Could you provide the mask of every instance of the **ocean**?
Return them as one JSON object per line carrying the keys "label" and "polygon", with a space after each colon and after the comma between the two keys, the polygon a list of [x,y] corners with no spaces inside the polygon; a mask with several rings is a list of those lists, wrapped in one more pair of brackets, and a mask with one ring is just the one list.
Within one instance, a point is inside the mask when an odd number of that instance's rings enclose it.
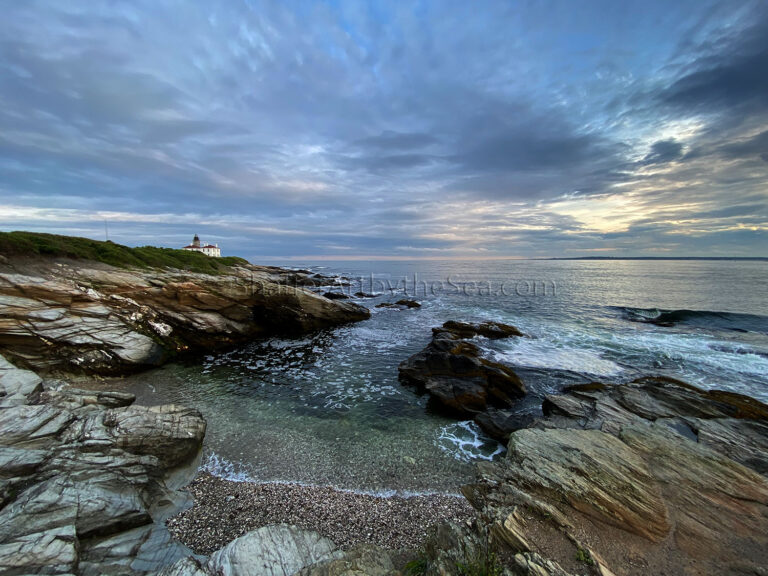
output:
{"label": "ocean", "polygon": [[[737,391],[768,402],[768,264],[764,261],[697,260],[480,260],[470,261],[298,263],[293,266],[351,279],[354,286],[330,286],[335,292],[376,294],[356,301],[372,309],[370,320],[299,338],[271,338],[120,379],[109,379],[104,386],[135,392],[143,404],[176,403],[198,407],[209,422],[202,467],[217,475],[244,481],[305,483],[380,494],[454,493],[474,476],[474,462],[499,458],[505,447],[484,435],[472,422],[456,421],[433,411],[426,398],[398,381],[397,364],[429,343],[432,328],[448,320],[474,321],[493,320],[516,325],[527,337],[477,342],[489,358],[512,365],[530,390],[516,410],[536,416],[543,397],[569,384],[588,381],[625,382],[643,375],[668,375],[702,387]],[[406,297],[419,301],[420,309],[375,308],[376,304]]]}

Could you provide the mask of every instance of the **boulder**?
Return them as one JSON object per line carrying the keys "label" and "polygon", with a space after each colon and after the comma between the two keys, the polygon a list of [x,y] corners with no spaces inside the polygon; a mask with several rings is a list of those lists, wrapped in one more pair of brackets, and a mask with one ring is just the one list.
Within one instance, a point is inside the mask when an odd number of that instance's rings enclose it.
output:
{"label": "boulder", "polygon": [[432,339],[425,349],[399,364],[399,376],[404,383],[414,385],[427,392],[436,403],[450,413],[463,418],[473,418],[491,408],[504,408],[513,406],[526,392],[523,382],[510,367],[482,357],[480,350],[475,344],[461,339],[451,331],[436,330]]}
{"label": "boulder", "polygon": [[[344,555],[331,541],[314,532],[283,524],[265,526],[245,534],[211,555],[207,562],[201,562],[192,558],[185,558],[159,572],[157,576],[287,576],[299,574],[304,568],[340,558]],[[316,574],[329,574],[321,571]]]}

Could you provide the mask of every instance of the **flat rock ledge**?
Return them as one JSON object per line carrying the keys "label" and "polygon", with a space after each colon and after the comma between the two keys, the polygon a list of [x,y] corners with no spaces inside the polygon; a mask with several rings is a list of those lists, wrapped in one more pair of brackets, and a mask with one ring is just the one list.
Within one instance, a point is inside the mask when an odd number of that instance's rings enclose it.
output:
{"label": "flat rock ledge", "polygon": [[134,398],[131,394],[57,389],[30,371],[18,369],[0,356],[0,573],[6,575],[29,574],[141,574],[151,572],[191,553],[188,549],[173,541],[163,523],[166,517],[180,508],[186,497],[174,489],[193,469],[207,426],[199,411],[172,405],[153,407],[132,406]]}
{"label": "flat rock ledge", "polygon": [[652,574],[679,575],[710,574],[763,576],[768,572],[768,406],[748,397],[724,391],[705,391],[669,378],[647,377],[622,385],[595,383],[570,387],[559,395],[547,396],[543,406],[544,416],[529,427],[511,433],[506,456],[498,462],[479,464],[479,480],[462,490],[478,514],[478,528],[472,531],[445,525],[428,546],[428,574],[455,574],[448,566],[462,549],[474,558],[487,559],[504,566],[504,574],[558,575],[581,574],[628,576]]}
{"label": "flat rock ledge", "polygon": [[369,318],[370,310],[350,302],[329,300],[306,289],[326,279],[270,267],[234,266],[225,274],[215,275],[156,269],[121,269],[86,261],[56,261],[52,259],[33,263],[17,262],[0,264],[0,353],[19,366],[40,373],[53,372],[124,373],[156,366],[178,355],[197,349],[211,350],[271,334],[299,334]]}

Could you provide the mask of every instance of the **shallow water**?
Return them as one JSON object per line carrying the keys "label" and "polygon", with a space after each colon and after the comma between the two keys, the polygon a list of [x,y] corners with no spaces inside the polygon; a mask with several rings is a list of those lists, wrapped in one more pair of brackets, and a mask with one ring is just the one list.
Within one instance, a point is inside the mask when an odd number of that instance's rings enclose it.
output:
{"label": "shallow water", "polygon": [[[494,341],[478,339],[488,356],[515,365],[532,393],[518,409],[536,414],[544,393],[555,392],[567,383],[587,380],[626,381],[643,374],[666,374],[706,387],[733,390],[768,401],[768,266],[762,261],[484,261],[476,262],[422,262],[324,263],[321,271],[363,280],[349,291],[380,292],[378,297],[359,301],[373,309],[371,320],[298,339],[271,339],[128,378],[108,381],[106,386],[133,390],[144,403],[175,402],[199,407],[208,420],[206,467],[217,474],[239,479],[293,481],[373,492],[454,492],[473,477],[473,461],[500,456],[504,447],[482,435],[472,423],[454,421],[431,412],[425,399],[397,381],[397,364],[426,345],[432,329],[447,320],[494,320],[514,324],[531,337]],[[377,303],[407,296],[422,302],[422,308],[409,310],[372,308]]]}

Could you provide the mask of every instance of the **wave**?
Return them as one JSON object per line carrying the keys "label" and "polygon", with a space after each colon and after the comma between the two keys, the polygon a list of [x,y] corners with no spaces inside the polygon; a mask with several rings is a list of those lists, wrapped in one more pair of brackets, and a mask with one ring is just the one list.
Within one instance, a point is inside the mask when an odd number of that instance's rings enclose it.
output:
{"label": "wave", "polygon": [[[213,452],[209,452],[199,466],[199,471],[207,473],[215,477],[234,482],[267,485],[299,486],[308,488],[329,487],[338,492],[371,496],[379,498],[399,498],[406,499],[435,496],[463,498],[463,494],[450,492],[423,490],[384,489],[374,490],[342,488],[334,485],[324,485],[292,480],[264,480],[254,477],[251,473],[246,471],[246,466],[241,463],[236,464]],[[500,452],[494,454],[503,452],[503,447]]]}
{"label": "wave", "polygon": [[768,317],[759,315],[701,310],[692,310],[686,309],[668,310],[649,308],[612,307],[620,311],[624,318],[630,321],[653,324],[666,327],[674,326],[680,324],[691,326],[713,329],[729,330],[741,332],[755,332],[768,334]]}

